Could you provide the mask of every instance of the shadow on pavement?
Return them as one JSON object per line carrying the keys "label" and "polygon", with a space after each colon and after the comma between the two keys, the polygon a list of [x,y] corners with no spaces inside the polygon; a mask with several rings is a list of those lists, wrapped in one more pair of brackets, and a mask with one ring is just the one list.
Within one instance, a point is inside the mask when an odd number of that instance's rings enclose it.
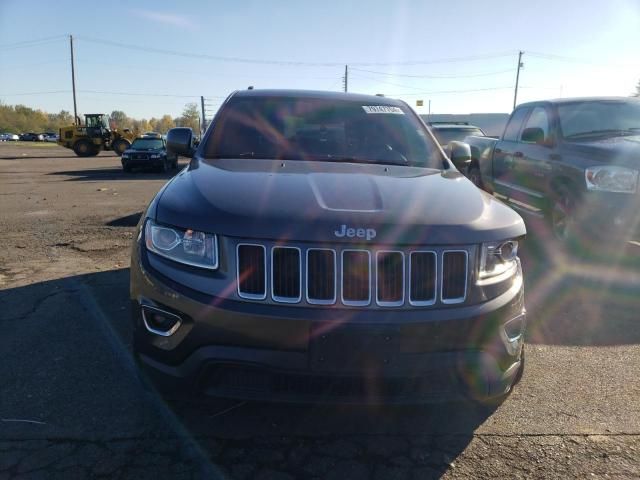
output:
{"label": "shadow on pavement", "polygon": [[[108,445],[99,458],[83,459],[85,449],[65,450],[59,447],[67,465],[71,463],[99,465],[120,449],[119,455],[130,456],[131,464],[119,468],[124,477],[131,478],[137,455],[165,449],[171,452],[173,462],[184,462],[190,472],[221,472],[228,478],[316,478],[438,478],[448,469],[473,438],[473,433],[493,411],[462,403],[421,407],[313,406],[239,402],[192,396],[162,397],[137,373],[131,354],[131,332],[128,305],[129,269],[123,269],[69,277],[0,291],[0,324],[12,327],[0,341],[3,350],[13,352],[0,368],[4,384],[0,410],[4,418],[29,419],[37,424],[8,424],[0,434],[0,441],[19,438],[27,427],[31,429],[28,438],[42,440],[56,438],[89,438],[95,450],[101,445]],[[33,462],[38,462],[43,452],[35,452]]]}
{"label": "shadow on pavement", "polygon": [[165,173],[160,173],[147,170],[135,170],[132,172],[124,172],[121,167],[105,168],[89,168],[81,170],[71,170],[48,173],[47,175],[64,176],[71,177],[65,181],[85,181],[130,180],[150,180],[167,179],[171,178],[179,172],[182,166],[179,166],[178,169]]}
{"label": "shadow on pavement", "polygon": [[104,224],[107,226],[122,227],[135,227],[138,223],[143,212],[138,212],[122,217],[114,219]]}
{"label": "shadow on pavement", "polygon": [[6,160],[29,159],[47,159],[70,158],[79,158],[75,155],[50,155],[45,154],[41,155],[28,154],[20,155],[10,155],[0,154],[0,160]]}

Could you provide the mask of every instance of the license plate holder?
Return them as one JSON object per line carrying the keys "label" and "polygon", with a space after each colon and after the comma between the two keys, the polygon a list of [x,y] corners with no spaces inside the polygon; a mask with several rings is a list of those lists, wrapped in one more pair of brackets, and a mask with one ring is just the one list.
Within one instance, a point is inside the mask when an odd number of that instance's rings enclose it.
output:
{"label": "license plate holder", "polygon": [[354,372],[354,371],[363,372],[382,369],[393,362],[394,357],[398,355],[400,334],[399,329],[395,327],[383,326],[354,326],[350,325],[331,328],[324,328],[315,326],[309,346],[310,354],[311,369],[315,371],[327,371],[339,373]]}

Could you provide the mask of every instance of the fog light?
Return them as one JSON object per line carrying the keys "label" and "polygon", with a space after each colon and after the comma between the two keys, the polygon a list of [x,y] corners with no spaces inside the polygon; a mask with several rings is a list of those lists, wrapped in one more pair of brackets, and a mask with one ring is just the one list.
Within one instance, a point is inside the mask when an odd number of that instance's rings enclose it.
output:
{"label": "fog light", "polygon": [[526,317],[526,312],[523,311],[521,314],[505,323],[500,331],[500,336],[505,347],[509,355],[513,356],[517,354],[524,340],[524,332]]}
{"label": "fog light", "polygon": [[147,306],[142,306],[142,316],[144,325],[149,332],[165,337],[170,336],[177,331],[181,323],[181,318],[177,315],[162,310],[155,307]]}
{"label": "fog light", "polygon": [[504,329],[507,336],[509,340],[515,340],[522,334],[524,329],[525,316],[526,315],[522,314],[517,317],[509,321],[504,324]]}

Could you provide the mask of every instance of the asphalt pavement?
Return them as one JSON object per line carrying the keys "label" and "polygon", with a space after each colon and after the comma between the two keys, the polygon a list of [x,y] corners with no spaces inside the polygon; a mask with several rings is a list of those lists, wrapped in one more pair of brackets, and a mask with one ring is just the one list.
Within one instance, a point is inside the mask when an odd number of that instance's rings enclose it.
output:
{"label": "asphalt pavement", "polygon": [[195,397],[161,396],[138,372],[132,358],[128,303],[128,257],[135,224],[148,202],[171,175],[145,172],[122,173],[118,158],[109,152],[85,160],[60,147],[0,144],[0,353],[0,478],[101,478],[360,479],[491,478],[640,478],[640,247],[631,244],[610,255],[607,262],[594,263],[564,257],[545,241],[544,225],[531,221],[531,235],[522,248],[530,323],[527,341],[527,367],[522,381],[503,404],[492,411],[465,403],[397,408],[374,406],[309,406],[243,402]]}

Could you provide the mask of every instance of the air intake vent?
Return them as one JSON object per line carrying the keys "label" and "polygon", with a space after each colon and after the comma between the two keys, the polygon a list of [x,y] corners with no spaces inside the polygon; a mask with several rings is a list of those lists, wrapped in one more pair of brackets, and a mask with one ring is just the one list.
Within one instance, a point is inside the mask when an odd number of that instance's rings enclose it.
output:
{"label": "air intake vent", "polygon": [[360,306],[365,306],[370,304],[371,296],[370,252],[364,250],[344,250],[342,253],[342,300],[345,305]]}
{"label": "air intake vent", "polygon": [[239,296],[243,298],[257,300],[262,300],[266,298],[266,258],[265,247],[260,245],[244,244],[239,244],[237,248],[237,262],[238,292]]}
{"label": "air intake vent", "polygon": [[379,251],[376,256],[377,260],[377,303],[381,306],[401,306],[404,302],[404,254],[401,252]]}
{"label": "air intake vent", "polygon": [[466,296],[467,278],[467,251],[445,251],[443,254],[443,267],[441,293],[442,302],[448,304],[464,302]]}
{"label": "air intake vent", "polygon": [[309,249],[307,252],[307,299],[310,304],[333,304],[336,300],[336,255],[333,250],[321,249]]}
{"label": "air intake vent", "polygon": [[412,305],[419,306],[431,305],[435,303],[436,299],[437,258],[435,252],[427,251],[419,251],[410,253],[410,296],[409,300]]}
{"label": "air intake vent", "polygon": [[285,247],[274,247],[272,250],[272,297],[275,301],[291,303],[298,303],[301,299],[301,254],[299,248]]}

